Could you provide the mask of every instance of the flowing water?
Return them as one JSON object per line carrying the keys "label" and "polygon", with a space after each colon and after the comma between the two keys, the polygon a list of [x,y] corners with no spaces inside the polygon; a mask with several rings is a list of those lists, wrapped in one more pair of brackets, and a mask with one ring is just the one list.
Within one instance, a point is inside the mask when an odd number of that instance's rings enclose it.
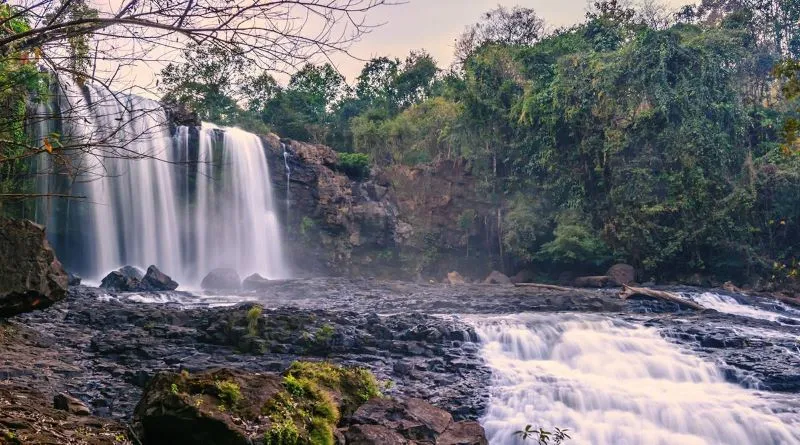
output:
{"label": "flowing water", "polygon": [[602,316],[570,314],[524,314],[479,319],[475,322],[482,344],[483,354],[492,371],[491,401],[482,421],[491,445],[524,444],[514,433],[526,425],[567,428],[573,438],[568,444],[616,445],[633,444],[673,445],[728,444],[747,445],[800,444],[800,408],[792,395],[760,393],[726,382],[722,372],[714,365],[683,350],[662,338],[656,330]]}
{"label": "flowing water", "polygon": [[[84,201],[48,215],[38,215],[40,222],[49,222],[50,233],[66,266],[88,278],[97,279],[123,264],[145,268],[152,263],[184,285],[197,284],[209,270],[218,267],[233,267],[243,276],[258,272],[268,278],[286,277],[289,273],[283,261],[278,220],[274,207],[268,166],[264,148],[259,137],[236,128],[220,128],[207,123],[200,128],[180,127],[171,135],[165,110],[156,102],[134,96],[113,95],[103,89],[87,86],[82,92],[66,84],[61,106],[65,139],[92,143],[92,148],[73,161],[77,171],[69,186],[69,192],[87,197]],[[193,132],[198,134],[196,145],[191,144]],[[53,185],[47,183],[40,186],[52,190]]]}

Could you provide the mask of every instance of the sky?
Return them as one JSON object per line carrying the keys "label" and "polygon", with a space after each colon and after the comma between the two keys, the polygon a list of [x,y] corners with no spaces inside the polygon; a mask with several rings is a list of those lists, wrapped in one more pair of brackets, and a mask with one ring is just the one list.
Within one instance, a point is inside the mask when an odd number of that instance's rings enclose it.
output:
{"label": "sky", "polygon": [[[351,48],[351,53],[362,59],[367,59],[377,56],[389,56],[403,58],[412,50],[425,49],[438,61],[440,67],[448,67],[452,60],[455,39],[464,31],[465,27],[479,21],[482,13],[495,8],[499,5],[510,7],[517,5],[534,9],[550,29],[573,24],[583,20],[587,9],[587,0],[406,0],[404,4],[383,7],[372,12],[369,18],[372,23],[384,23],[381,27],[374,30]],[[340,72],[351,82],[358,74],[365,62],[339,54],[333,58]],[[691,0],[659,0],[674,9],[692,2]]]}

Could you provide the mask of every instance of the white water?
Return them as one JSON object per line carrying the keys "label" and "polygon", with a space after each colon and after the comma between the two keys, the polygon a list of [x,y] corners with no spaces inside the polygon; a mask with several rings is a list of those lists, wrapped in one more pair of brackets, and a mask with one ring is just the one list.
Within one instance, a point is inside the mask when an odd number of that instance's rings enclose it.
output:
{"label": "white water", "polygon": [[691,294],[690,298],[704,307],[716,310],[720,312],[741,316],[778,322],[782,318],[792,318],[800,321],[800,312],[785,305],[775,301],[773,305],[781,308],[784,312],[775,312],[748,305],[741,304],[734,298],[730,296],[709,292],[704,292],[697,294]]}
{"label": "white water", "polygon": [[[112,95],[104,89],[88,87],[88,101],[79,90],[66,84],[62,102],[62,110],[68,139],[87,141],[93,148],[76,162],[81,171],[77,178],[77,193],[88,197],[80,212],[54,223],[63,226],[75,217],[81,226],[80,237],[70,234],[63,249],[65,263],[88,278],[98,280],[108,272],[123,265],[133,265],[144,269],[153,264],[185,286],[194,286],[214,267],[233,267],[243,276],[258,273],[269,278],[287,277],[288,273],[283,261],[278,220],[273,207],[270,177],[264,147],[257,136],[235,128],[221,128],[205,123],[201,129],[196,164],[189,154],[189,128],[179,127],[174,138],[170,135],[166,113],[158,103],[134,96]],[[189,180],[193,167],[196,171],[196,180]]]}
{"label": "white water", "polygon": [[689,354],[661,338],[656,330],[614,321],[601,316],[553,314],[543,315],[519,315],[477,319],[475,323],[483,345],[483,354],[492,370],[491,401],[482,421],[492,445],[523,444],[513,433],[527,425],[567,428],[573,438],[567,444],[616,445],[634,444],[693,445],[729,444],[744,445],[800,444],[800,415],[796,412],[777,413],[772,407],[792,405],[791,398],[775,401],[783,395],[757,393],[726,382],[717,366]]}

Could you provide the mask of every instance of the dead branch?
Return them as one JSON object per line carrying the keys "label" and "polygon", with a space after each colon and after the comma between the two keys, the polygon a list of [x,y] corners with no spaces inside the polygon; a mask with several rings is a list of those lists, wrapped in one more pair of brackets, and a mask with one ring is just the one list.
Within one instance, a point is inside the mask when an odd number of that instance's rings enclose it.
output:
{"label": "dead branch", "polygon": [[681,306],[688,307],[698,311],[704,311],[704,307],[692,301],[682,298],[679,294],[671,292],[663,291],[647,288],[635,287],[623,285],[623,288],[619,295],[622,300],[626,300],[633,296],[643,296],[675,303]]}
{"label": "dead branch", "polygon": [[571,288],[554,285],[543,284],[535,283],[514,283],[514,287],[523,287],[538,288],[550,290],[561,291],[571,291],[575,289]]}

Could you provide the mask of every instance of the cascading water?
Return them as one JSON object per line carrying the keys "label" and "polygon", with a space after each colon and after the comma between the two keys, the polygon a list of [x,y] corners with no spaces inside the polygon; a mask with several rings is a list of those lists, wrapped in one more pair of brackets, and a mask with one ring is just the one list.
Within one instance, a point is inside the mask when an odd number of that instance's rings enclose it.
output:
{"label": "cascading water", "polygon": [[474,323],[483,344],[483,354],[492,371],[492,383],[489,406],[482,420],[491,445],[525,444],[514,432],[531,423],[536,426],[568,428],[573,439],[567,444],[618,445],[632,444],[665,445],[735,444],[740,445],[800,444],[800,407],[791,402],[791,396],[756,392],[726,382],[721,371],[713,364],[691,355],[660,337],[655,329],[642,327],[600,316],[556,314],[544,315],[530,314],[479,319]]}
{"label": "cascading water", "polygon": [[[113,94],[90,85],[83,90],[66,91],[62,95],[65,139],[87,141],[92,148],[74,162],[81,172],[70,187],[71,193],[87,197],[73,209],[39,217],[42,223],[49,219],[59,254],[70,269],[90,278],[98,279],[111,270],[126,264],[145,268],[152,263],[185,285],[197,284],[210,269],[231,266],[243,275],[259,273],[269,278],[287,277],[288,272],[283,262],[278,219],[273,207],[270,178],[265,150],[259,137],[236,128],[220,128],[207,123],[200,128],[178,127],[173,138],[170,133],[166,111],[158,103],[138,97]],[[80,227],[79,232],[58,233],[69,224]],[[192,134],[199,134],[197,145],[191,145]]]}
{"label": "cascading water", "polygon": [[291,174],[292,172],[288,160],[289,153],[288,152],[287,145],[281,141],[281,146],[283,153],[283,157],[286,174],[286,211],[287,219],[288,221],[291,201],[290,189],[291,185]]}

